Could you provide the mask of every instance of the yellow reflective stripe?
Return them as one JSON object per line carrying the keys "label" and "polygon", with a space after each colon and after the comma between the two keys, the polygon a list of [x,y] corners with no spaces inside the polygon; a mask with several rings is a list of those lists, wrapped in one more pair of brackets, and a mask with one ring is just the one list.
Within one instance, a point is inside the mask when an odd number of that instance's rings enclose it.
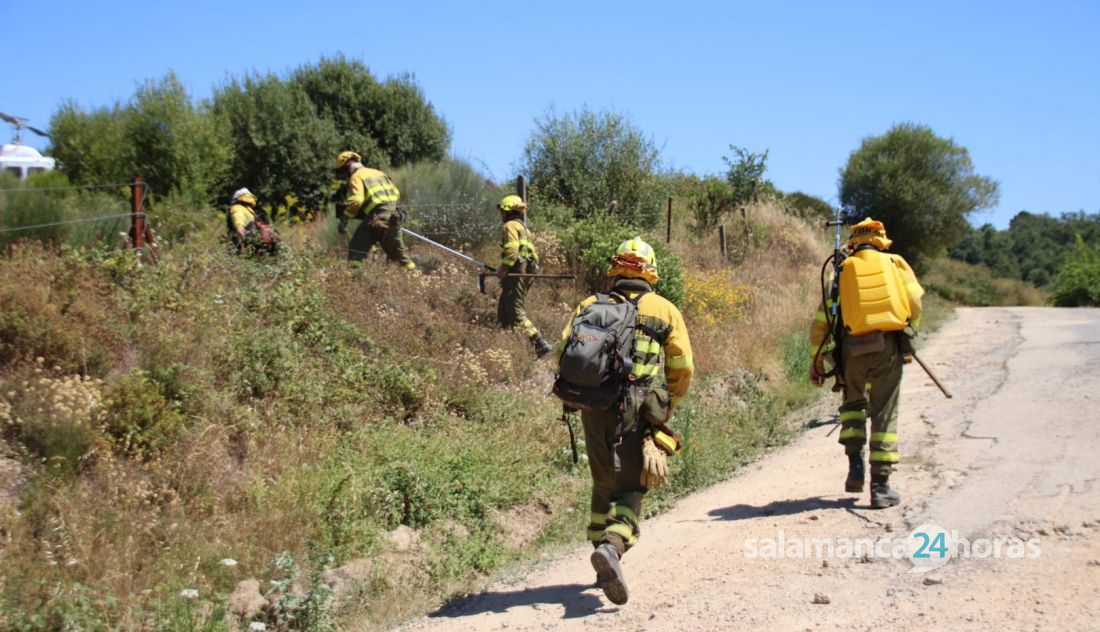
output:
{"label": "yellow reflective stripe", "polygon": [[898,443],[898,436],[896,433],[884,432],[874,432],[871,436],[871,441],[887,443]]}
{"label": "yellow reflective stripe", "polygon": [[517,260],[513,259],[502,258],[501,261],[502,266],[509,267],[515,264]]}
{"label": "yellow reflective stripe", "polygon": [[849,439],[864,439],[866,436],[864,430],[860,428],[846,428],[841,431],[839,438],[840,442]]}
{"label": "yellow reflective stripe", "polygon": [[896,463],[900,461],[900,456],[898,452],[876,451],[871,451],[869,458],[869,462],[890,463]]}
{"label": "yellow reflective stripe", "polygon": [[635,377],[651,377],[659,375],[661,371],[660,365],[653,365],[637,363],[633,366],[632,373]]}
{"label": "yellow reflective stripe", "polygon": [[862,411],[844,411],[839,414],[839,418],[842,423],[846,421],[866,421],[866,413]]}
{"label": "yellow reflective stripe", "polygon": [[639,353],[658,355],[661,350],[661,346],[657,341],[644,339],[638,339],[635,344],[635,351]]}
{"label": "yellow reflective stripe", "polygon": [[608,526],[604,532],[613,533],[621,536],[625,540],[628,545],[632,545],[636,543],[637,539],[629,525],[619,523],[615,523]]}
{"label": "yellow reflective stripe", "polygon": [[602,529],[587,529],[586,536],[588,541],[597,542],[603,539],[604,530]]}
{"label": "yellow reflective stripe", "polygon": [[608,513],[602,513],[590,512],[590,524],[593,525],[602,526],[607,523]]}
{"label": "yellow reflective stripe", "polygon": [[636,514],[633,511],[629,506],[621,505],[614,505],[608,515],[610,517],[621,517],[626,518],[636,524],[638,522]]}
{"label": "yellow reflective stripe", "polygon": [[666,367],[670,369],[685,369],[693,367],[693,355],[687,355],[683,356],[677,356],[666,358]]}
{"label": "yellow reflective stripe", "polygon": [[826,313],[822,310],[818,310],[815,315],[815,320],[821,322],[827,322],[827,317]]}

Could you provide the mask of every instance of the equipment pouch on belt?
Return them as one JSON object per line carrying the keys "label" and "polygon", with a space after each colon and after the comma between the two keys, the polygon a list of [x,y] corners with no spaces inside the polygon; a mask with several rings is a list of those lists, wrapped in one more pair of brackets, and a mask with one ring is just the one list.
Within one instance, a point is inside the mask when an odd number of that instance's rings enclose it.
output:
{"label": "equipment pouch on belt", "polygon": [[644,422],[654,426],[665,424],[668,419],[670,407],[670,395],[668,389],[662,385],[647,389],[641,400],[638,412],[639,416]]}
{"label": "equipment pouch on belt", "polygon": [[879,331],[875,331],[870,333],[862,335],[847,335],[845,342],[849,347],[851,356],[857,356],[880,352],[885,349],[885,340],[883,332]]}

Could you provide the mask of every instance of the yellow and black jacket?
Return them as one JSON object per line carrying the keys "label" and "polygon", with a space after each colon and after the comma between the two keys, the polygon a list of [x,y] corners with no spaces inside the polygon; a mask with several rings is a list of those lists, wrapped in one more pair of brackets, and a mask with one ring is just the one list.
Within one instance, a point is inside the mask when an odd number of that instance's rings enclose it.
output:
{"label": "yellow and black jacket", "polygon": [[531,233],[521,219],[510,219],[503,224],[501,230],[501,268],[510,268],[521,260],[538,263],[537,251],[531,240]]}
{"label": "yellow and black jacket", "polygon": [[343,212],[344,219],[369,219],[373,213],[381,211],[396,212],[400,193],[399,189],[384,172],[362,166],[349,176],[347,196]]}

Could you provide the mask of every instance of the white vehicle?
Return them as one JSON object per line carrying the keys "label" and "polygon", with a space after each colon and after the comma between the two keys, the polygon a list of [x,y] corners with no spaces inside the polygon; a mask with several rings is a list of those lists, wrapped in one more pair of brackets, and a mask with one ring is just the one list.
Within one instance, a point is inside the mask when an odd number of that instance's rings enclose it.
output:
{"label": "white vehicle", "polygon": [[13,141],[0,147],[0,171],[13,174],[20,180],[26,180],[29,175],[54,170],[56,162],[54,158],[42,156],[38,150],[21,142],[21,131],[24,127],[41,136],[48,137],[48,133],[27,124],[27,119],[11,116],[0,112],[0,119],[11,124],[15,127],[15,135]]}

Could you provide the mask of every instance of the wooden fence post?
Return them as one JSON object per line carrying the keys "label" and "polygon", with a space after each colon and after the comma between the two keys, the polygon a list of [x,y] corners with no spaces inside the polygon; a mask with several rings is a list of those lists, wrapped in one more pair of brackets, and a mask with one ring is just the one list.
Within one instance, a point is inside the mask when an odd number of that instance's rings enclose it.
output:
{"label": "wooden fence post", "polygon": [[132,246],[140,256],[143,250],[146,231],[146,217],[144,211],[143,203],[145,188],[141,176],[135,176],[132,181],[131,188],[131,224],[130,235]]}
{"label": "wooden fence post", "polygon": [[669,196],[667,202],[666,236],[666,243],[671,243],[671,232],[672,210],[672,206],[673,200],[672,196]]}
{"label": "wooden fence post", "polygon": [[727,259],[727,248],[726,233],[725,229],[724,224],[720,224],[718,228],[719,234],[719,243],[721,255],[723,259]]}

